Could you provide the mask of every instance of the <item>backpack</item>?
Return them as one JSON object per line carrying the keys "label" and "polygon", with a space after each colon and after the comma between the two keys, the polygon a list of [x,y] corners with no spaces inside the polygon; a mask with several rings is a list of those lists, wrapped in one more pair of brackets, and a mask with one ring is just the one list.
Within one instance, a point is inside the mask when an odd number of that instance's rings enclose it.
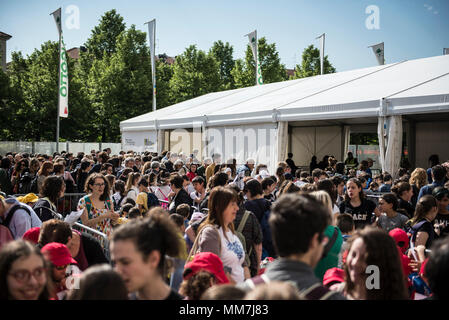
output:
{"label": "backpack", "polygon": [[22,209],[26,211],[28,214],[31,221],[31,213],[28,207],[24,206],[20,204],[17,204],[11,208],[7,217],[6,218],[2,223],[2,225],[6,227],[10,230],[11,234],[13,234],[10,228],[10,224],[13,217],[15,213],[18,209]]}
{"label": "backpack", "polygon": [[244,249],[245,253],[245,262],[248,267],[249,268],[251,264],[250,256],[253,248],[252,245],[249,251],[247,251],[246,240],[242,232],[243,229],[250,214],[250,211],[245,211],[241,221],[240,221],[239,225],[235,231],[236,236],[238,237]]}
{"label": "backpack", "polygon": [[31,192],[31,186],[33,181],[35,177],[31,175],[30,174],[29,172],[25,172],[21,177],[19,181],[19,185],[18,192],[20,194],[27,194]]}
{"label": "backpack", "polygon": [[152,207],[159,206],[159,200],[155,194],[151,192],[145,192],[147,195],[147,206],[148,210],[152,208]]}
{"label": "backpack", "polygon": [[[418,231],[427,220],[423,220],[413,226],[408,226],[406,232],[409,239],[409,250],[414,250],[414,243],[416,240],[417,235]],[[416,252],[412,251],[413,256],[415,257],[415,253]]]}
{"label": "backpack", "polygon": [[113,203],[114,211],[120,211],[121,206],[120,205],[125,197],[125,196],[120,195],[121,197],[117,203],[114,197],[112,200],[113,200]]}
{"label": "backpack", "polygon": [[275,257],[276,255],[273,245],[272,241],[271,230],[268,221],[270,213],[270,210],[266,210],[268,211],[265,211],[260,223],[262,232],[263,239],[262,243],[263,249],[262,259],[266,258],[267,257]]}
{"label": "backpack", "polygon": [[38,180],[39,176],[37,173],[31,182],[30,186],[30,190],[29,193],[33,193],[37,194],[39,193],[38,186]]}

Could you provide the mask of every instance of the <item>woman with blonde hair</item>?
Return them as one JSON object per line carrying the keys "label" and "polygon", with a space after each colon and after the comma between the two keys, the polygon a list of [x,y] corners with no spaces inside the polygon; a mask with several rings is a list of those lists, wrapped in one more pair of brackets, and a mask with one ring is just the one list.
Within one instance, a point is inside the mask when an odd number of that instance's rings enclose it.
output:
{"label": "woman with blonde hair", "polygon": [[128,178],[126,183],[125,192],[126,193],[128,198],[130,198],[136,202],[137,196],[139,194],[138,183],[141,177],[141,175],[142,174],[133,172],[128,174]]}
{"label": "woman with blonde hair", "polygon": [[409,182],[413,189],[413,195],[411,199],[411,204],[412,202],[413,207],[416,207],[418,197],[420,189],[426,185],[427,183],[427,173],[425,169],[421,168],[416,168],[412,173]]}

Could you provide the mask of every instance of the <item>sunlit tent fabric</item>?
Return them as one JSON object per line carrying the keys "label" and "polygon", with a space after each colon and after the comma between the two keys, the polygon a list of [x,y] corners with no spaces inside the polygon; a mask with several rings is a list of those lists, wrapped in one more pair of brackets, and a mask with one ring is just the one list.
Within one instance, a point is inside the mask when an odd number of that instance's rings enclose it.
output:
{"label": "sunlit tent fabric", "polygon": [[[441,112],[449,113],[449,55],[404,61],[390,64],[329,74],[226,91],[211,93],[121,122],[122,142],[126,150],[126,141],[130,141],[143,150],[143,136],[137,134],[144,132],[155,140],[150,142],[157,146],[156,131],[161,130],[187,129],[200,128],[203,132],[203,150],[207,153],[202,156],[210,156],[209,150],[216,149],[211,141],[205,141],[208,135],[204,131],[213,128],[223,131],[227,127],[248,126],[257,130],[264,128],[269,125],[275,128],[270,139],[259,139],[274,155],[268,155],[263,161],[271,161],[271,167],[275,166],[275,162],[283,160],[286,150],[281,150],[285,144],[285,128],[290,122],[319,121],[338,119],[350,119],[370,117],[387,117],[397,125],[388,128],[391,143],[395,145],[399,143],[399,139],[394,138],[393,133],[401,130],[397,116],[412,114],[429,114]],[[382,162],[382,168],[393,170],[398,167],[400,159],[392,148],[389,156],[387,145]],[[345,144],[349,144],[349,132],[347,128],[342,135]],[[246,152],[240,152],[241,158],[236,159],[238,163],[244,163]],[[385,165],[388,158],[394,165]]]}

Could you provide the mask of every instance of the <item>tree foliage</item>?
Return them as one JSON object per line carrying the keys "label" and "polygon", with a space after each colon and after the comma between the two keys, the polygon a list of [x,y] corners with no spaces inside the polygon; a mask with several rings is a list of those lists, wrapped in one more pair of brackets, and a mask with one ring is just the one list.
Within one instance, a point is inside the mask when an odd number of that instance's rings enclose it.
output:
{"label": "tree foliage", "polygon": [[[301,65],[296,65],[294,79],[303,78],[322,74],[321,73],[320,68],[320,50],[312,45],[308,46],[303,52],[302,57],[302,61]],[[324,60],[323,64],[324,74],[335,73],[336,70],[329,61],[327,56],[328,55],[324,56]]]}
{"label": "tree foliage", "polygon": [[[105,13],[93,29],[90,36],[81,48],[79,58],[75,60],[67,56],[69,75],[69,118],[60,118],[60,140],[83,141],[120,142],[120,130],[119,125],[121,121],[152,111],[153,89],[151,70],[151,62],[146,33],[138,30],[134,25],[127,28],[122,17],[114,9]],[[58,94],[58,79],[59,47],[57,42],[47,41],[26,58],[19,52],[14,52],[6,74],[0,70],[0,140],[17,140],[54,141],[56,134]],[[255,85],[255,64],[250,46],[247,46],[244,59],[233,59],[233,48],[228,42],[216,41],[207,52],[200,50],[194,45],[190,46],[171,63],[166,55],[160,55],[156,63],[157,105],[158,109],[212,92],[251,86]],[[264,37],[258,40],[260,60],[264,84],[287,80],[286,68],[281,62],[274,43],[269,44]],[[295,77],[302,77],[319,74],[319,50],[311,46],[304,50],[302,64],[296,68]],[[336,72],[326,58],[325,63],[326,73]]]}

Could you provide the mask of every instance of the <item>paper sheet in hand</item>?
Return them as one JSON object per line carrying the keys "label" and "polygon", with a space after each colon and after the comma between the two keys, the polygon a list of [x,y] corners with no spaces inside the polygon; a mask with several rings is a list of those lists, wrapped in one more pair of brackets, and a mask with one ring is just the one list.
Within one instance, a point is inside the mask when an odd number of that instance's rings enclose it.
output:
{"label": "paper sheet in hand", "polygon": [[71,226],[78,221],[81,216],[83,212],[83,209],[82,209],[78,211],[73,211],[68,215],[66,217],[64,221],[71,225]]}

